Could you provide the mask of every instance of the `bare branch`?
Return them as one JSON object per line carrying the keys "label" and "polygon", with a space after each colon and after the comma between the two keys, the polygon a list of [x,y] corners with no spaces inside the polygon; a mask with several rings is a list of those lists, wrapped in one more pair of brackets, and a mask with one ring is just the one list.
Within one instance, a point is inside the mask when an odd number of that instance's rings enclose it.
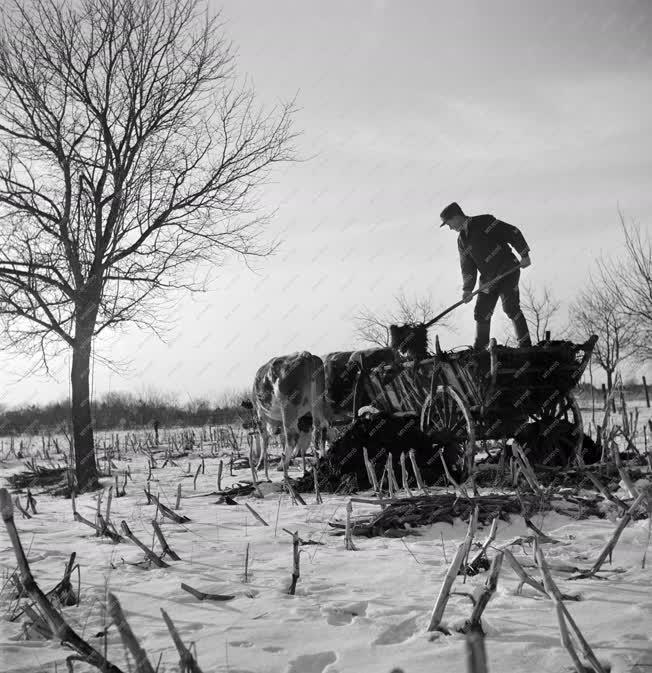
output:
{"label": "bare branch", "polygon": [[[359,341],[381,347],[388,347],[390,343],[389,325],[394,324],[398,325],[426,323],[442,310],[434,305],[430,296],[408,298],[402,290],[394,298],[395,308],[387,313],[375,312],[367,308],[363,308],[353,316],[354,333]],[[449,328],[449,323],[448,319],[443,319],[437,323],[438,327]]]}

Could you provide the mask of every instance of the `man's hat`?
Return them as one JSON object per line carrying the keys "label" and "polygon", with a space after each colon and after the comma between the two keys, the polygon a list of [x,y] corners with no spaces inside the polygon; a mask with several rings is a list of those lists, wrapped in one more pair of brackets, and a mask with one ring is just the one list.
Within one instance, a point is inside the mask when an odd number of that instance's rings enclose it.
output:
{"label": "man's hat", "polygon": [[464,215],[463,211],[457,202],[454,202],[445,207],[440,214],[442,221],[441,228],[445,225],[447,220],[456,215]]}

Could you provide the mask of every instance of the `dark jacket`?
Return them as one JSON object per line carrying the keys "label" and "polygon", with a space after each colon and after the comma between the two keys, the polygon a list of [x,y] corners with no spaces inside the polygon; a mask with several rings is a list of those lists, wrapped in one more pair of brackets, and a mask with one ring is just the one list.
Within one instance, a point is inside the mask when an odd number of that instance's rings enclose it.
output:
{"label": "dark jacket", "polygon": [[458,235],[458,247],[463,280],[463,288],[465,292],[474,290],[478,270],[480,274],[480,281],[481,285],[491,280],[504,271],[519,264],[517,259],[510,248],[510,245],[522,256],[529,252],[529,246],[518,228],[497,219],[489,214],[470,217],[466,226]]}

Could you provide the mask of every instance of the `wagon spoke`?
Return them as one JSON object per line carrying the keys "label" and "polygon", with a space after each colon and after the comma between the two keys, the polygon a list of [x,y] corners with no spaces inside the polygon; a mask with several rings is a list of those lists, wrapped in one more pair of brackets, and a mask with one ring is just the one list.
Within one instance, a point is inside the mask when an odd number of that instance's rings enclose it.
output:
{"label": "wagon spoke", "polygon": [[446,392],[445,397],[445,403],[448,414],[447,415],[447,427],[449,427],[453,417],[453,402],[452,398],[448,392]]}
{"label": "wagon spoke", "polygon": [[443,401],[441,395],[437,395],[434,402],[437,409],[440,424],[440,428],[445,427],[445,411]]}
{"label": "wagon spoke", "polygon": [[443,400],[439,400],[438,407],[439,416],[441,421],[441,427],[442,429],[446,428],[448,423],[445,404]]}
{"label": "wagon spoke", "polygon": [[458,429],[462,427],[464,423],[464,419],[462,418],[458,418],[457,422],[451,427],[451,432],[455,433]]}
{"label": "wagon spoke", "polygon": [[467,451],[475,445],[474,440],[475,435],[471,413],[464,400],[457,391],[447,386],[439,386],[427,399],[422,409],[421,428],[434,439],[434,446],[442,448],[460,464],[465,465],[467,470],[470,466]]}
{"label": "wagon spoke", "polygon": [[555,452],[561,451],[560,456],[562,461],[571,461],[575,451],[580,450],[583,439],[581,416],[572,393],[560,394],[538,411],[530,413],[530,419],[535,425],[535,436],[526,441],[531,443],[531,450],[537,453],[538,462],[547,462]]}

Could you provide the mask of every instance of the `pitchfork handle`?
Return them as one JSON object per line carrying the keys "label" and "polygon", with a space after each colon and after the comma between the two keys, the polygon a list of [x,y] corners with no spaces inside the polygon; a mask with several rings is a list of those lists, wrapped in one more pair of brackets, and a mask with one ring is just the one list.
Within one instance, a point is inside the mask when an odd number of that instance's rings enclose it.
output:
{"label": "pitchfork handle", "polygon": [[[513,267],[507,271],[493,279],[483,287],[471,293],[470,298],[486,290],[497,282],[510,275],[521,268],[519,264],[518,266]],[[449,307],[429,321],[423,326],[427,329],[436,322],[449,313],[466,302],[462,299]]]}

